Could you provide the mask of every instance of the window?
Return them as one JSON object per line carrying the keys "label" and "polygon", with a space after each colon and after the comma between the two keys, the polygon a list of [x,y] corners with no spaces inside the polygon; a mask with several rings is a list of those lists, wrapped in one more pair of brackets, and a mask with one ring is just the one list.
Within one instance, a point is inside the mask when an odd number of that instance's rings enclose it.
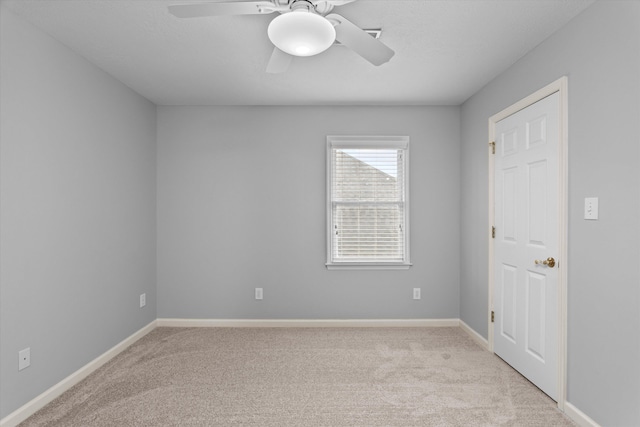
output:
{"label": "window", "polygon": [[408,187],[409,137],[372,137],[328,136],[327,141],[327,268],[406,268],[410,267],[409,254]]}

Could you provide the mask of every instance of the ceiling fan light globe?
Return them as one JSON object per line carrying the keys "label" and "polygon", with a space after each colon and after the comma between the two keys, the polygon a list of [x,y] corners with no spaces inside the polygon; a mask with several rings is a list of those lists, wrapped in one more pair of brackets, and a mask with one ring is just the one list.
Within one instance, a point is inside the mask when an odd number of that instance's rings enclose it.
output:
{"label": "ceiling fan light globe", "polygon": [[326,50],[335,42],[336,34],[334,27],[327,19],[322,16],[303,10],[286,13],[278,16],[270,22],[268,29],[268,36],[272,43],[279,49],[291,55],[298,56],[312,56],[320,53]]}
{"label": "ceiling fan light globe", "polygon": [[310,51],[311,50],[309,46],[302,44],[304,45],[300,45],[294,49],[297,55],[302,55],[300,56],[308,55]]}

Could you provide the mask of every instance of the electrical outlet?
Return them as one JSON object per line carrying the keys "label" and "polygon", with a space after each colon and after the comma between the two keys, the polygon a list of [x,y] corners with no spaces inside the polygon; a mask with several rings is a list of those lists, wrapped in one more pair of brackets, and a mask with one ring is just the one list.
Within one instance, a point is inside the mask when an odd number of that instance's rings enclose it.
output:
{"label": "electrical outlet", "polygon": [[142,293],[139,298],[139,302],[140,308],[144,307],[146,304],[146,293]]}
{"label": "electrical outlet", "polygon": [[413,299],[416,300],[420,300],[421,298],[421,288],[413,288]]}
{"label": "electrical outlet", "polygon": [[19,371],[24,369],[30,366],[30,348],[26,348],[20,351],[19,352],[19,363],[18,367]]}
{"label": "electrical outlet", "polygon": [[262,300],[263,298],[263,288],[255,288],[255,299],[258,300]]}

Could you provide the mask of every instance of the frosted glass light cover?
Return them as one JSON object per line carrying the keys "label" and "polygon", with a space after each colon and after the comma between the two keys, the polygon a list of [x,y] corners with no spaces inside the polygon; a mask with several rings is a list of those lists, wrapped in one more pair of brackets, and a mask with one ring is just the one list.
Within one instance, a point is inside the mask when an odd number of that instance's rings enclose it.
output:
{"label": "frosted glass light cover", "polygon": [[334,27],[326,18],[307,11],[295,11],[287,13],[281,15],[272,20],[268,27],[268,37],[275,46],[281,50],[291,55],[298,56],[312,56],[320,53],[326,50],[334,43],[336,35]]}

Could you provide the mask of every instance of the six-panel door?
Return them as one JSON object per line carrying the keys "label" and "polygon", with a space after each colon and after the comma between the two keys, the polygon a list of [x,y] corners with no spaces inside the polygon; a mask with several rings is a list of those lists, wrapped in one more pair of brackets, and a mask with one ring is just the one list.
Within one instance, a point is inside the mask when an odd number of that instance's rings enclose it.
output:
{"label": "six-panel door", "polygon": [[543,263],[550,257],[557,261],[559,224],[558,183],[559,94],[557,92],[496,123],[494,171],[495,217],[496,232],[494,244],[494,352],[526,377],[552,398],[557,400],[558,338],[557,304],[558,266]]}

